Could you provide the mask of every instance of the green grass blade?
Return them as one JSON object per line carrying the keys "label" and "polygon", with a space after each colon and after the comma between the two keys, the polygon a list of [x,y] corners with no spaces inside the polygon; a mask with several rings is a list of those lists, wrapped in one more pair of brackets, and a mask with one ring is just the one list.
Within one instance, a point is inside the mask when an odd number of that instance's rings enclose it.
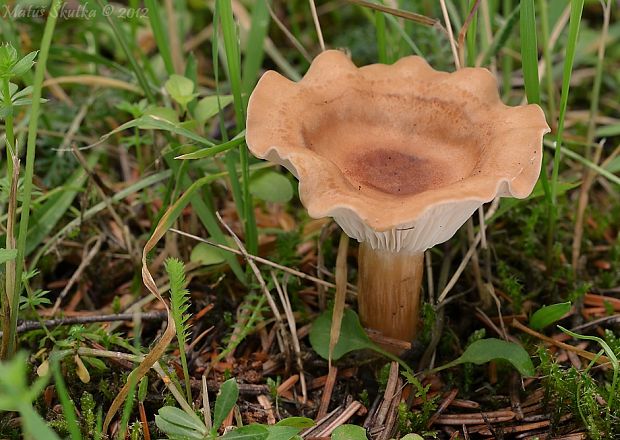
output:
{"label": "green grass blade", "polygon": [[264,56],[264,44],[269,26],[270,20],[270,15],[267,0],[256,0],[252,12],[252,24],[248,35],[243,65],[243,73],[242,90],[244,102],[244,108],[247,107],[247,100],[258,79],[258,73],[261,67]]}
{"label": "green grass blade", "polygon": [[[38,209],[32,219],[33,221],[28,234],[26,245],[26,251],[25,255],[28,255],[40,246],[44,240],[55,227],[69,208],[84,185],[88,176],[84,169],[78,168],[67,181],[63,191],[50,198],[45,204]],[[101,150],[97,150],[87,158],[87,163],[93,168],[101,155]]]}
{"label": "green grass blade", "polygon": [[[476,47],[477,33],[478,11],[475,11],[468,28],[466,36],[467,58],[467,66],[474,66],[476,62]],[[476,3],[476,0],[470,0],[468,9],[470,12]]]}
{"label": "green grass blade", "polygon": [[117,203],[130,195],[135,194],[148,187],[163,181],[169,180],[172,174],[170,170],[166,170],[152,175],[148,176],[120,191],[113,196],[107,201],[103,201],[98,203],[81,214],[81,216],[71,221],[65,225],[41,246],[37,250],[36,254],[31,258],[31,266],[36,267],[41,257],[47,253],[52,246],[57,242],[58,238],[67,235],[72,229],[77,227],[83,221],[90,219],[100,212],[107,208],[107,202],[114,204]]}
{"label": "green grass blade", "polygon": [[234,98],[234,102],[236,121],[238,129],[245,129],[245,113],[243,105],[241,78],[241,69],[239,45],[239,39],[237,33],[237,28],[234,19],[231,2],[227,0],[217,0],[216,5],[221,22],[221,30],[222,32],[228,72],[228,76],[232,93]]}
{"label": "green grass blade", "polygon": [[546,0],[540,0],[539,3],[541,30],[541,39],[543,55],[543,59],[545,64],[545,71],[544,75],[545,85],[547,92],[547,100],[548,114],[550,118],[555,118],[556,113],[555,102],[555,87],[553,82],[552,55],[548,44],[549,38],[549,29],[548,6]]}
{"label": "green grass blade", "polygon": [[169,76],[175,73],[167,34],[164,29],[159,12],[159,4],[154,0],[145,0],[145,5],[148,11],[148,15],[155,40],[161,56],[163,60],[166,71]]}
{"label": "green grass blade", "polygon": [[584,0],[573,0],[571,4],[571,12],[569,24],[569,32],[564,64],[559,118],[556,139],[556,150],[554,156],[552,177],[550,182],[551,186],[551,195],[553,203],[556,204],[557,194],[558,178],[562,147],[563,135],[566,112],[573,66],[582,13],[584,4]]}
{"label": "green grass blade", "polygon": [[58,361],[54,361],[51,365],[55,381],[56,388],[59,399],[60,400],[67,428],[68,429],[72,440],[81,440],[81,436],[79,424],[78,424],[75,410],[75,406],[71,400],[60,370],[60,365]]}
{"label": "green grass blade", "polygon": [[108,22],[122,49],[125,54],[130,65],[141,87],[144,91],[147,98],[150,102],[154,103],[156,100],[150,85],[144,73],[144,69],[139,66],[128,44],[128,40],[122,27],[117,25],[115,16],[112,14],[103,14],[103,6],[109,6],[108,0],[98,0],[92,5],[97,11],[97,16],[104,16]]}
{"label": "green grass blade", "polygon": [[[196,195],[191,199],[192,208],[195,210],[198,217],[214,242],[224,245],[229,245],[224,234],[221,230],[218,222],[214,214],[201,195]],[[226,261],[237,278],[244,284],[246,283],[246,277],[235,255],[228,252],[221,252],[222,256]]]}
{"label": "green grass blade", "polygon": [[388,62],[387,52],[386,29],[386,21],[385,17],[383,13],[379,11],[374,11],[375,19],[376,35],[377,43],[378,59],[380,63],[387,64]]}
{"label": "green grass blade", "polygon": [[[518,5],[510,12],[503,25],[495,34],[495,36],[492,42],[482,55],[480,65],[483,66],[487,65],[491,59],[493,57],[508,43],[510,35],[519,17],[520,5]],[[512,74],[512,64],[503,67],[508,74]],[[507,59],[513,60],[509,57],[504,57],[504,60]],[[470,34],[468,30],[468,39]]]}
{"label": "green grass blade", "polygon": [[10,334],[3,337],[9,337],[9,354],[15,350],[15,333],[19,303],[19,298],[22,288],[21,279],[25,264],[24,259],[25,255],[32,198],[32,194],[36,148],[37,133],[42,92],[42,85],[46,69],[50,46],[60,7],[64,4],[62,0],[53,0],[50,8],[50,12],[44,30],[35,72],[27,140],[24,185],[22,196],[22,210],[20,218],[17,245],[18,251],[16,261],[16,286],[13,298],[11,317]]}
{"label": "green grass blade", "polygon": [[534,5],[534,0],[521,0],[520,19],[521,49],[523,75],[526,94],[529,103],[540,104],[540,90],[538,75],[538,49],[537,42],[536,21]]}
{"label": "green grass blade", "polygon": [[[216,7],[220,17],[228,70],[228,75],[234,100],[235,113],[238,131],[245,129],[245,112],[242,92],[239,41],[231,4],[229,0],[216,0]],[[249,190],[249,160],[247,146],[243,143],[239,148],[239,156],[242,178],[243,209],[242,214],[245,221],[245,236],[248,252],[255,254],[258,249],[258,235],[253,210],[252,197]]]}

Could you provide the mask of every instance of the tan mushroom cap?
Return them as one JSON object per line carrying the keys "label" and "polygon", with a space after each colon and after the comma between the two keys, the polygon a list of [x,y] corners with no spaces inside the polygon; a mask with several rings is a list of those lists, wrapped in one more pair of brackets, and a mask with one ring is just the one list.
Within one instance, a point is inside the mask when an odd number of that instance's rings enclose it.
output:
{"label": "tan mushroom cap", "polygon": [[537,105],[510,107],[501,103],[495,77],[484,68],[464,68],[452,73],[436,71],[422,58],[415,56],[406,57],[391,65],[375,64],[357,68],[342,51],[325,51],[315,59],[303,79],[295,84],[274,71],[265,72],[251,96],[248,109],[246,138],[248,146],[255,156],[283,165],[299,179],[300,197],[310,216],[317,218],[332,216],[350,237],[369,243],[373,248],[416,253],[449,239],[479,206],[498,195],[524,198],[530,194],[539,176],[542,158],[542,136],[550,131],[542,111]]}

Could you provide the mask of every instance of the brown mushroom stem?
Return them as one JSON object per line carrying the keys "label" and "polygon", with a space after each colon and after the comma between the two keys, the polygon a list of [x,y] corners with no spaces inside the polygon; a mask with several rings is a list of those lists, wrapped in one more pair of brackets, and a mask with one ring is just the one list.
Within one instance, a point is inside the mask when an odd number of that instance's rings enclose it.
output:
{"label": "brown mushroom stem", "polygon": [[424,253],[411,254],[403,252],[399,253],[383,250],[376,250],[366,243],[361,243],[359,248],[358,265],[359,272],[358,279],[358,303],[360,319],[364,326],[381,332],[384,336],[409,341],[414,339],[418,325],[420,302],[420,289],[423,276],[424,260]]}

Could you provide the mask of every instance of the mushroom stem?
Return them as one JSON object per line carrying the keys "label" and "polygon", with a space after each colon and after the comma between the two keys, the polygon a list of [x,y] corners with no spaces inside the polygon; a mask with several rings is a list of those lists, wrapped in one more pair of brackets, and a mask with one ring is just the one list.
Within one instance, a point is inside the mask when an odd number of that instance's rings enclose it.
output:
{"label": "mushroom stem", "polygon": [[381,332],[384,336],[409,341],[414,339],[418,325],[420,298],[420,289],[423,276],[424,262],[424,251],[416,254],[400,253],[382,250],[376,250],[366,243],[361,243],[359,248],[358,265],[359,272],[358,285],[358,303],[360,319],[364,326]]}

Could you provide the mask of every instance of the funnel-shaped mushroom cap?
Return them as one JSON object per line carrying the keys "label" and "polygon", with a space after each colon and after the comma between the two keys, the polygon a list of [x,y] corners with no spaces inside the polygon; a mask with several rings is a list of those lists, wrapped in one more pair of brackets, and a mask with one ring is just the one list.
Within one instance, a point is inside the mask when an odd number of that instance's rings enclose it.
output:
{"label": "funnel-shaped mushroom cap", "polygon": [[248,109],[246,139],[250,150],[258,157],[283,165],[299,179],[300,198],[311,216],[317,218],[330,216],[352,237],[369,243],[373,248],[417,253],[449,239],[475,210],[498,195],[524,198],[530,194],[539,175],[542,157],[542,136],[549,131],[542,109],[535,105],[508,107],[502,103],[498,94],[496,80],[488,70],[480,68],[463,68],[451,74],[434,70],[419,56],[406,57],[391,65],[374,64],[358,68],[341,51],[326,51],[317,57],[302,80],[295,84],[273,71],[265,72],[251,96]]}

